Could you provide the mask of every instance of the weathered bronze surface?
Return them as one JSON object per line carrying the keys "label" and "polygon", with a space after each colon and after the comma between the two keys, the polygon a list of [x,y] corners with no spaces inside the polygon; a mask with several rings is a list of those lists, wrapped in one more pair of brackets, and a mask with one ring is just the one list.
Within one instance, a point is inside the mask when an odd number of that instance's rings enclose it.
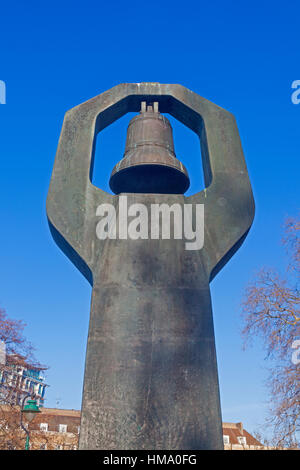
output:
{"label": "weathered bronze surface", "polygon": [[182,194],[189,188],[189,178],[186,169],[182,163],[176,158],[174,148],[172,130],[169,120],[158,112],[158,102],[147,106],[146,102],[142,102],[142,108],[140,114],[134,117],[129,123],[127,135],[126,147],[123,159],[114,167],[110,180],[110,186],[114,193],[118,194],[123,192],[136,193]]}
{"label": "weathered bronze surface", "polygon": [[[80,439],[80,449],[223,449],[218,378],[209,283],[241,245],[247,234],[254,216],[254,203],[237,127],[233,115],[182,86],[153,83],[119,85],[68,111],[65,118],[58,148],[47,201],[47,210],[50,228],[56,242],[89,281],[93,288],[85,371]],[[128,204],[134,202],[143,203],[148,207],[153,203],[180,204],[205,204],[205,229],[204,248],[196,251],[185,250],[184,240],[98,239],[96,235],[97,216],[96,209],[100,204],[109,203],[118,206],[120,196],[111,195],[94,186],[90,181],[97,133],[127,112],[139,112],[143,101],[158,102],[161,113],[169,113],[198,134],[200,138],[206,189],[189,197],[179,194],[140,194],[128,193]]]}

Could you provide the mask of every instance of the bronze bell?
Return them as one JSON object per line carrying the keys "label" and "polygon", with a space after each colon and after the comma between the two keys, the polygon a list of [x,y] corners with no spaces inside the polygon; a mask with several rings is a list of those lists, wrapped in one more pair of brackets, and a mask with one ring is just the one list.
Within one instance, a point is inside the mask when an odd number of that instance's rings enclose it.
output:
{"label": "bronze bell", "polygon": [[111,175],[109,184],[111,189],[115,194],[124,193],[150,193],[173,194],[183,194],[188,188],[190,183],[187,171],[183,164],[175,156],[172,132],[172,128],[168,119],[159,113],[157,101],[147,106],[146,102],[142,102],[140,114],[131,119],[128,128],[125,152],[123,158],[114,168]]}

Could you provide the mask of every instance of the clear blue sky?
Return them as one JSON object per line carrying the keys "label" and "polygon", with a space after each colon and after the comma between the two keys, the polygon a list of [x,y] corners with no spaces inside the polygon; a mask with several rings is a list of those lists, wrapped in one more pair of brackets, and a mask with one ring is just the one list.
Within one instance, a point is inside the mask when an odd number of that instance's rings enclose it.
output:
{"label": "clear blue sky", "polygon": [[[54,1],[48,3],[35,1],[6,3],[1,5],[1,40],[0,77],[7,85],[7,105],[0,105],[0,221],[0,303],[11,317],[26,320],[26,335],[37,347],[39,360],[49,365],[47,380],[50,386],[46,396],[46,406],[54,407],[59,397],[61,407],[80,408],[91,291],[91,287],[52,241],[46,221],[45,201],[64,113],[69,109],[119,83],[149,81],[182,84],[235,114],[238,124],[256,201],[256,218],[248,238],[240,250],[212,283],[212,290],[223,421],[242,421],[250,431],[263,422],[266,409],[267,394],[264,384],[267,364],[259,344],[246,352],[242,352],[240,304],[243,289],[257,268],[264,265],[284,269],[280,239],[284,216],[296,214],[299,207],[299,142],[300,106],[291,103],[291,83],[300,78],[299,51],[300,3],[295,1],[286,2],[256,1],[164,1],[140,2]],[[94,183],[106,189],[109,172],[122,155],[129,115],[105,130],[98,140]],[[196,136],[172,119],[176,152],[188,169],[192,180],[191,193],[201,189],[200,151]]]}

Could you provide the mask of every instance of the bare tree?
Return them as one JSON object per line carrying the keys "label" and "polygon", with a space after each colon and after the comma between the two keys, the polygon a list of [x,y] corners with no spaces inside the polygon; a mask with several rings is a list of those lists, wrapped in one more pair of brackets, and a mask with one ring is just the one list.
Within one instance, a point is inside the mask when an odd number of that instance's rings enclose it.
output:
{"label": "bare tree", "polygon": [[[20,403],[24,395],[28,395],[34,391],[24,390],[24,376],[23,371],[39,371],[48,369],[37,362],[34,356],[34,348],[26,338],[23,333],[25,326],[23,321],[10,319],[4,310],[0,308],[0,339],[2,350],[0,365],[0,449],[23,449],[26,436],[20,425]],[[43,435],[41,439],[43,442]]]}
{"label": "bare tree", "polygon": [[[26,438],[26,434],[20,426],[20,407],[12,405],[0,405],[0,450],[24,450]],[[27,428],[30,434],[30,450],[39,450],[45,448],[43,447],[51,448],[51,437],[48,433],[41,430],[36,431],[42,420],[42,418],[38,413],[32,422],[28,424],[25,417],[23,423]]]}
{"label": "bare tree", "polygon": [[274,434],[274,441],[277,446],[299,447],[300,419],[300,360],[292,360],[295,347],[300,346],[300,317],[300,297],[299,284],[300,262],[300,222],[299,217],[285,221],[283,243],[286,249],[289,260],[288,270],[284,278],[275,271],[270,269],[262,269],[249,284],[246,289],[243,301],[243,334],[246,346],[255,335],[261,337],[268,357],[272,362],[269,379],[267,383],[270,393],[271,412],[269,421],[273,424]]}

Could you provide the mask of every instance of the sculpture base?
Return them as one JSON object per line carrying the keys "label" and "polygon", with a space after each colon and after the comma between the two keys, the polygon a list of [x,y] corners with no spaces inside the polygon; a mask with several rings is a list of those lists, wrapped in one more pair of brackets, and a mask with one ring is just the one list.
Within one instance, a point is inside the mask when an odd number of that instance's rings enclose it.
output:
{"label": "sculpture base", "polygon": [[[132,449],[167,450],[223,449],[222,427],[212,314],[209,286],[202,258],[202,251],[186,251],[184,240],[113,240],[107,239],[98,264],[98,271],[94,269],[94,281],[86,363],[80,441],[80,449],[128,450]],[[144,195],[128,195],[128,202],[142,203],[149,207],[153,203],[184,204],[185,198],[181,196]]]}

